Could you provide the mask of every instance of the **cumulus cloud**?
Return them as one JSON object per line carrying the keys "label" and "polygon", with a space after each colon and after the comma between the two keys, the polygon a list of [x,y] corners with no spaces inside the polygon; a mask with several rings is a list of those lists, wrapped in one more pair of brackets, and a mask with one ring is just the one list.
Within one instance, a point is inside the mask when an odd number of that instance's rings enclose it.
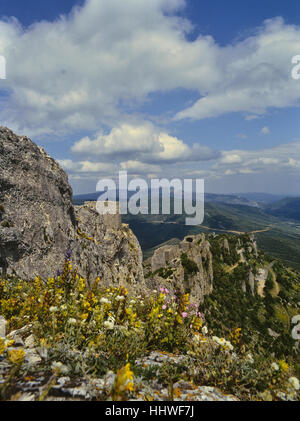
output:
{"label": "cumulus cloud", "polygon": [[[38,22],[25,29],[15,18],[0,20],[0,53],[5,56],[7,63],[7,79],[0,84],[7,94],[0,97],[0,122],[18,132],[31,136],[50,135],[50,139],[65,133],[78,140],[72,147],[73,158],[59,161],[71,175],[72,180],[114,174],[120,169],[125,169],[132,174],[201,175],[213,178],[224,175],[258,173],[264,171],[299,171],[300,163],[299,147],[296,142],[274,148],[251,151],[236,150],[217,152],[197,142],[192,146],[169,131],[144,122],[146,116],[135,111],[154,93],[162,93],[181,88],[198,92],[199,99],[173,116],[167,111],[160,116],[171,128],[175,121],[185,119],[197,120],[234,112],[242,112],[246,122],[260,118],[272,107],[280,108],[300,105],[300,83],[291,78],[291,57],[300,52],[300,26],[288,25],[280,18],[267,20],[245,39],[223,46],[218,45],[211,36],[199,36],[192,41],[186,36],[193,28],[191,22],[178,16],[177,12],[185,6],[186,0],[86,0],[83,6],[74,8],[69,15],[60,17],[52,22]],[[270,134],[270,130],[266,125],[261,134]],[[241,139],[247,138],[244,133],[239,133]]]}
{"label": "cumulus cloud", "polygon": [[95,186],[99,178],[117,178],[119,170],[126,170],[130,176],[151,178],[155,177],[162,178],[204,178],[208,186],[215,181],[226,183],[226,179],[230,177],[230,185],[236,185],[238,189],[248,191],[247,177],[255,177],[256,189],[263,186],[262,177],[270,183],[275,178],[279,176],[278,183],[282,180],[281,187],[290,179],[294,179],[298,177],[300,166],[300,142],[292,142],[273,147],[256,150],[233,150],[221,151],[220,155],[209,161],[186,161],[182,160],[177,162],[161,161],[154,163],[144,161],[137,159],[124,159],[110,161],[107,155],[98,160],[97,156],[92,157],[92,149],[90,149],[90,155],[89,159],[74,161],[69,159],[59,161],[62,166],[69,172],[71,181],[78,183],[89,180],[89,186]]}
{"label": "cumulus cloud", "polygon": [[0,113],[1,121],[15,129],[37,134],[71,132],[88,129],[97,130],[104,125],[112,127],[126,114],[124,105],[140,104],[151,92],[163,92],[178,88],[197,90],[199,94],[199,101],[177,114],[176,119],[214,117],[227,112],[245,112],[251,116],[263,113],[269,107],[284,107],[299,104],[300,84],[291,78],[291,57],[300,50],[300,27],[288,25],[280,18],[269,20],[251,36],[244,40],[224,47],[217,45],[212,37],[199,35],[196,40],[191,41],[185,36],[192,28],[191,22],[175,15],[186,3],[182,0],[87,0],[82,7],[77,7],[67,16],[63,16],[52,22],[38,22],[25,29],[14,19],[0,21],[0,50],[7,60],[7,74],[6,87],[9,91],[5,106]]}
{"label": "cumulus cloud", "polygon": [[221,157],[212,167],[217,174],[222,175],[242,174],[275,172],[290,173],[297,171],[300,167],[300,143],[296,142],[292,142],[287,144],[283,144],[275,147],[258,150],[241,150],[223,151]]}
{"label": "cumulus cloud", "polygon": [[1,113],[2,121],[6,121],[10,126],[17,125],[24,131],[37,133],[80,130],[81,129],[99,129],[101,124],[111,125],[120,119],[121,104],[143,101],[150,92],[165,91],[180,87],[192,89],[196,86],[205,89],[217,82],[219,69],[215,65],[214,42],[211,37],[201,37],[193,43],[187,41],[185,36],[192,26],[188,21],[173,15],[186,3],[181,0],[87,0],[82,8],[76,7],[70,15],[61,17],[53,22],[38,22],[24,30],[16,20],[0,21],[0,49],[7,59],[8,78],[5,85],[12,91],[5,108]]}
{"label": "cumulus cloud", "polygon": [[257,29],[256,33],[244,40],[220,49],[215,49],[217,67],[222,68],[222,75],[218,83],[204,92],[199,89],[202,96],[195,104],[177,114],[175,119],[201,119],[209,117],[215,117],[225,113],[236,112],[243,112],[250,113],[246,119],[251,120],[256,116],[265,112],[269,108],[274,107],[281,108],[291,106],[298,106],[300,102],[300,84],[295,82],[291,76],[291,59],[300,48],[300,26],[287,25],[282,18],[267,19],[261,28]]}
{"label": "cumulus cloud", "polygon": [[221,163],[228,164],[234,164],[239,163],[242,161],[241,157],[238,153],[234,153],[226,152],[228,153],[223,153],[223,155],[220,161]]}
{"label": "cumulus cloud", "polygon": [[142,162],[150,164],[163,163],[169,163],[189,161],[204,161],[214,159],[218,157],[218,153],[209,148],[196,143],[191,147],[178,138],[158,129],[148,122],[140,125],[123,124],[118,127],[112,129],[110,133],[105,136],[101,133],[93,139],[85,137],[75,143],[72,149],[73,153],[99,160],[106,160],[110,158],[117,160],[128,159]]}

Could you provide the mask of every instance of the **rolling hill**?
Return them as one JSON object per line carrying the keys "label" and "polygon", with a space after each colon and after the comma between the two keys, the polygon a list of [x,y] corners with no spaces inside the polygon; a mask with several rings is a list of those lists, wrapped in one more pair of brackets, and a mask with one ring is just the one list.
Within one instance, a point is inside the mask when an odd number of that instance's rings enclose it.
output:
{"label": "rolling hill", "polygon": [[266,213],[279,217],[293,220],[300,221],[300,198],[292,198],[288,197],[270,204],[265,205],[264,209]]}
{"label": "rolling hill", "polygon": [[[287,198],[271,202],[277,196],[259,194],[249,198],[232,195],[218,195],[207,193],[205,197],[205,218],[202,225],[193,227],[185,225],[185,215],[136,215],[122,215],[123,222],[128,224],[138,238],[144,253],[145,258],[149,257],[157,247],[164,243],[183,239],[187,235],[213,231],[219,234],[227,232],[234,234],[257,231],[262,232],[255,232],[259,248],[274,257],[283,260],[289,266],[300,269],[300,222],[300,198]],[[101,193],[93,193],[73,197],[74,204],[81,204],[85,201],[95,201]],[[268,203],[254,202],[258,198],[270,201]]]}

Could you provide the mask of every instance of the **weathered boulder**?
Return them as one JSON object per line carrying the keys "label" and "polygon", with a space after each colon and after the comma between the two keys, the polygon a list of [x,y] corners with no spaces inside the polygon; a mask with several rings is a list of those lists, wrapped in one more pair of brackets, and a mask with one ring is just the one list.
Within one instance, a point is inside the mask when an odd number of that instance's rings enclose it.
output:
{"label": "weathered boulder", "polygon": [[53,277],[63,264],[66,251],[72,250],[72,263],[78,267],[79,273],[92,283],[99,275],[104,284],[118,284],[143,287],[142,251],[137,240],[128,227],[122,224],[120,215],[99,215],[96,211],[94,203],[89,203],[75,209],[72,204],[72,190],[69,184],[67,175],[57,162],[27,137],[16,135],[9,129],[0,126],[0,273],[22,277],[33,278],[38,275],[44,278]]}

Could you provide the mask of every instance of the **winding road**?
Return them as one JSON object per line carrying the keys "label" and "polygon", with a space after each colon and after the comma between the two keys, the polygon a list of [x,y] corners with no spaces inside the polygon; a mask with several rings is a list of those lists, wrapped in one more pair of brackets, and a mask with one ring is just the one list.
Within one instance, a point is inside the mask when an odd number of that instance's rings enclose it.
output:
{"label": "winding road", "polygon": [[232,230],[228,230],[216,228],[212,228],[202,225],[199,226],[201,227],[208,230],[214,231],[218,231],[223,232],[232,233],[240,235],[251,234],[261,233],[270,231],[272,227],[272,225],[269,226],[265,228],[264,229],[247,232],[244,232]]}

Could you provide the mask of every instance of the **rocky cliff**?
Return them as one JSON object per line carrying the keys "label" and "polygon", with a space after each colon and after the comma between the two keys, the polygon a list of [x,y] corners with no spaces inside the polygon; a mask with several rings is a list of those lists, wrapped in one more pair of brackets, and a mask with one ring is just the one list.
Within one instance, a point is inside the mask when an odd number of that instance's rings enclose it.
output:
{"label": "rocky cliff", "polygon": [[249,262],[253,259],[258,262],[258,252],[256,242],[254,236],[231,236],[210,234],[206,235],[203,233],[196,235],[190,235],[186,237],[177,245],[166,245],[159,248],[155,251],[152,257],[147,260],[144,264],[147,284],[153,288],[157,288],[163,286],[172,291],[189,292],[192,301],[198,304],[202,302],[205,296],[212,293],[214,286],[214,279],[216,275],[214,268],[219,265],[223,265],[230,272],[238,268],[242,272],[239,274],[240,280],[240,287],[245,293],[249,290],[252,295],[255,295],[255,281],[253,272],[255,269]]}
{"label": "rocky cliff", "polygon": [[143,285],[142,252],[138,242],[129,228],[121,223],[121,216],[100,216],[95,209],[95,205],[90,203],[74,208],[72,204],[72,191],[66,174],[56,161],[43,150],[26,137],[16,135],[7,128],[0,127],[0,269],[2,273],[32,278],[38,275],[44,278],[52,277],[62,267],[66,251],[72,251],[72,261],[78,268],[80,273],[91,283],[99,276],[104,284],[118,284],[122,278],[122,283],[135,288]]}
{"label": "rocky cliff", "polygon": [[146,272],[147,282],[154,288],[163,285],[172,291],[188,292],[194,302],[201,302],[204,296],[211,293],[213,289],[213,269],[212,265],[213,257],[210,248],[210,244],[203,233],[195,236],[188,236],[182,241],[178,245],[164,246],[156,250],[151,258],[146,263]]}

